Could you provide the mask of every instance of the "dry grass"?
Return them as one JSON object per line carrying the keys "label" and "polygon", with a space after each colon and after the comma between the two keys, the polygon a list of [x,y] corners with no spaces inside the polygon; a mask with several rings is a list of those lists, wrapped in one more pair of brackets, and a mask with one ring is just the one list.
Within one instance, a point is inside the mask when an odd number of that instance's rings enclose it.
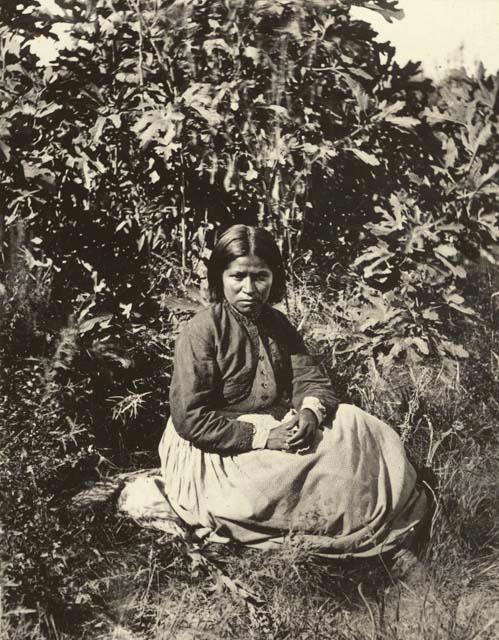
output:
{"label": "dry grass", "polygon": [[135,524],[117,520],[109,522],[109,539],[88,549],[89,558],[96,557],[74,573],[86,615],[80,620],[46,618],[21,611],[3,612],[0,640],[25,640],[47,636],[56,640],[75,637],[93,640],[173,640],[216,639],[368,640],[491,640],[499,637],[499,523],[496,510],[499,503],[499,442],[489,435],[496,416],[486,404],[469,404],[472,390],[464,388],[458,375],[444,377],[441,370],[412,367],[391,372],[391,379],[373,371],[362,391],[361,401],[367,409],[388,419],[398,428],[414,458],[432,470],[436,507],[429,540],[422,553],[423,570],[400,580],[391,575],[389,567],[381,561],[345,563],[312,559],[298,546],[285,546],[278,552],[263,552],[222,545],[202,545],[139,529]]}
{"label": "dry grass", "polygon": [[[416,460],[432,470],[436,501],[436,507],[429,541],[422,553],[423,571],[398,581],[391,575],[389,567],[378,561],[348,564],[312,560],[298,547],[285,547],[276,554],[212,546],[193,552],[187,547],[178,547],[177,568],[162,582],[160,564],[152,565],[143,577],[144,586],[131,588],[126,599],[118,600],[118,622],[110,624],[99,638],[188,639],[199,638],[242,638],[372,640],[491,640],[499,637],[499,523],[497,515],[499,500],[499,441],[482,437],[482,432],[494,416],[478,405],[470,413],[469,392],[462,385],[458,375],[422,367],[392,371],[392,380],[384,380],[380,373],[371,376],[363,391],[363,401],[366,409],[393,420]],[[462,428],[466,418],[482,422]],[[166,538],[160,545],[172,545]]]}
{"label": "dry grass", "polygon": [[[495,391],[481,388],[499,377],[478,359],[481,369],[470,363],[468,376],[462,369],[416,365],[393,367],[385,372],[372,365],[361,385],[357,379],[348,392],[367,410],[383,418],[398,430],[416,464],[426,469],[434,491],[436,506],[429,538],[421,557],[424,570],[398,580],[383,561],[329,562],[309,557],[300,546],[285,546],[278,552],[262,552],[230,546],[199,544],[140,529],[136,525],[116,518],[106,521],[104,536],[93,535],[85,550],[87,560],[72,570],[80,613],[76,620],[73,607],[57,618],[40,612],[4,608],[0,617],[0,640],[33,640],[44,637],[56,640],[79,638],[90,640],[192,640],[196,639],[267,640],[492,640],[499,637],[499,445]],[[121,398],[120,411],[132,411],[136,397]]]}
{"label": "dry grass", "polygon": [[166,582],[159,566],[152,566],[142,576],[140,585],[124,580],[107,613],[91,623],[87,636],[105,639],[184,640],[196,638],[265,638],[328,639],[332,637],[351,640],[396,639],[425,639],[460,640],[496,638],[499,630],[495,589],[499,575],[497,562],[477,563],[461,558],[460,562],[442,556],[435,566],[427,562],[428,577],[407,581],[392,581],[388,571],[379,565],[349,567],[313,563],[286,550],[272,555],[249,552],[238,558],[230,557],[231,550],[212,549],[202,551],[208,562],[198,579],[181,579],[172,576]]}
{"label": "dry grass", "polygon": [[[71,636],[100,640],[279,639],[328,640],[332,637],[342,640],[492,640],[499,637],[499,581],[498,528],[494,515],[497,493],[498,464],[491,452],[487,460],[472,453],[458,465],[455,454],[438,469],[439,498],[430,541],[423,554],[424,572],[416,572],[398,581],[383,562],[377,560],[349,563],[312,559],[298,546],[285,546],[278,552],[264,552],[219,545],[203,546],[139,529],[124,522],[116,522],[114,549],[109,551],[106,564],[94,573],[86,569],[87,582],[81,597],[89,597],[91,617],[76,631],[66,619],[66,634],[53,622],[49,637],[61,639]],[[35,630],[21,624],[17,629],[12,622],[5,626],[0,640],[36,638]]]}

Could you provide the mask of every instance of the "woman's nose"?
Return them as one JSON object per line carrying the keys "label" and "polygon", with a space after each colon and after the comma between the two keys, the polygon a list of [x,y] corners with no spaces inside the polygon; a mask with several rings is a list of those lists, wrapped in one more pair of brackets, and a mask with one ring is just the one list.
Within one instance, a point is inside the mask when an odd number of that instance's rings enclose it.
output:
{"label": "woman's nose", "polygon": [[248,277],[244,279],[243,284],[243,292],[247,292],[249,293],[253,292],[255,288],[255,284],[253,280],[249,277]]}

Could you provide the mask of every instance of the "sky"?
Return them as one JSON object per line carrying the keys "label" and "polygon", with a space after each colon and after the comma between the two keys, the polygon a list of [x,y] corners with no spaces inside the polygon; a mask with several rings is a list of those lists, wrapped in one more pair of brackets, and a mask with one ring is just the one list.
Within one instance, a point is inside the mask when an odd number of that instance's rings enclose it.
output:
{"label": "sky", "polygon": [[[370,22],[378,33],[381,40],[389,40],[396,48],[396,58],[400,65],[411,59],[421,61],[427,74],[438,78],[449,68],[461,63],[471,72],[480,59],[489,73],[496,73],[499,69],[499,0],[399,0],[399,5],[405,12],[405,18],[388,23],[385,19],[375,12],[357,7],[352,7],[352,14],[355,18],[364,19]],[[55,53],[53,44],[41,36],[31,50],[39,56],[43,65],[48,64]],[[56,15],[59,10],[53,0],[41,0],[44,5]]]}
{"label": "sky", "polygon": [[[352,15],[358,18],[368,20],[379,33],[381,41],[389,40],[397,49],[396,57],[399,63],[406,63],[409,59],[421,61],[425,70],[429,75],[438,77],[457,62],[462,62],[469,71],[473,70],[477,61],[481,60],[489,73],[496,73],[499,68],[499,0],[399,0],[399,6],[404,10],[405,18],[389,23],[380,15],[368,10],[352,7]],[[458,52],[462,45],[462,53]]]}

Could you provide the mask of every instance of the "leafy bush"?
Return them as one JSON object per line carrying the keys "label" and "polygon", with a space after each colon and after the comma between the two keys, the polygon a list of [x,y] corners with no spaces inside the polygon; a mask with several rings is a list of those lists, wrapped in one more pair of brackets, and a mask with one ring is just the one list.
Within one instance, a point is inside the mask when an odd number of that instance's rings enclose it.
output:
{"label": "leafy bush", "polygon": [[156,463],[157,444],[169,414],[168,393],[173,358],[174,332],[175,323],[166,311],[164,317],[151,318],[148,323],[140,322],[110,322],[108,317],[95,317],[88,321],[82,318],[74,325],[78,347],[69,363],[51,362],[52,372],[56,379],[72,386],[72,404],[76,412],[91,424],[99,450],[112,458],[115,463],[126,466],[130,464],[146,466]]}
{"label": "leafy bush", "polygon": [[[183,290],[190,284],[193,270],[212,245],[218,227],[239,221],[263,224],[273,230],[285,255],[293,288],[297,286],[303,261],[328,271],[335,265],[337,304],[354,306],[359,339],[354,347],[363,357],[413,358],[435,355],[457,358],[466,356],[456,334],[449,336],[446,327],[457,315],[470,313],[461,295],[466,275],[465,261],[497,240],[497,117],[495,105],[498,79],[455,74],[435,89],[413,62],[400,69],[389,44],[378,42],[367,23],[350,19],[350,2],[196,2],[181,4],[164,1],[58,2],[70,40],[51,65],[43,68],[29,51],[42,23],[47,38],[58,39],[53,26],[59,19],[31,3],[4,8],[3,46],[6,51],[0,135],[4,210],[0,225],[6,259],[15,254],[15,234],[27,237],[35,260],[41,250],[53,261],[54,296],[68,315],[81,294],[94,300],[93,315],[114,314],[114,320],[139,315],[146,323],[174,277]],[[391,19],[398,16],[394,1],[357,2]]]}
{"label": "leafy bush", "polygon": [[81,526],[81,520],[72,522],[63,504],[84,478],[92,474],[97,459],[90,434],[76,415],[66,412],[64,388],[52,389],[47,388],[43,364],[40,359],[20,355],[15,365],[3,370],[0,395],[0,445],[1,525],[3,533],[0,545],[0,561],[3,565],[7,587],[4,591],[7,606],[14,604],[37,612],[39,607],[54,612],[65,601],[71,606],[71,567],[76,551],[71,542],[72,537]]}

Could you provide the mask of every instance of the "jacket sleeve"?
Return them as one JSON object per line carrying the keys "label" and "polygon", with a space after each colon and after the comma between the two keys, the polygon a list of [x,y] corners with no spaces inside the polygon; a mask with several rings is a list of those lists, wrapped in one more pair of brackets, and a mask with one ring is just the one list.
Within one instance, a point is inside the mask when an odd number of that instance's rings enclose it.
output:
{"label": "jacket sleeve", "polygon": [[220,384],[218,368],[216,363],[214,342],[208,331],[193,327],[188,324],[177,339],[175,350],[174,369],[170,390],[170,407],[173,424],[178,434],[199,448],[210,452],[225,453],[248,451],[252,448],[253,426],[249,423],[229,418],[214,407],[217,396],[217,388]]}
{"label": "jacket sleeve", "polygon": [[338,401],[334,392],[331,381],[313,356],[309,354],[302,337],[296,329],[285,319],[287,326],[287,340],[290,353],[292,384],[292,402],[295,409],[299,410],[305,397],[316,397],[326,409],[326,419],[333,419],[338,405]]}

